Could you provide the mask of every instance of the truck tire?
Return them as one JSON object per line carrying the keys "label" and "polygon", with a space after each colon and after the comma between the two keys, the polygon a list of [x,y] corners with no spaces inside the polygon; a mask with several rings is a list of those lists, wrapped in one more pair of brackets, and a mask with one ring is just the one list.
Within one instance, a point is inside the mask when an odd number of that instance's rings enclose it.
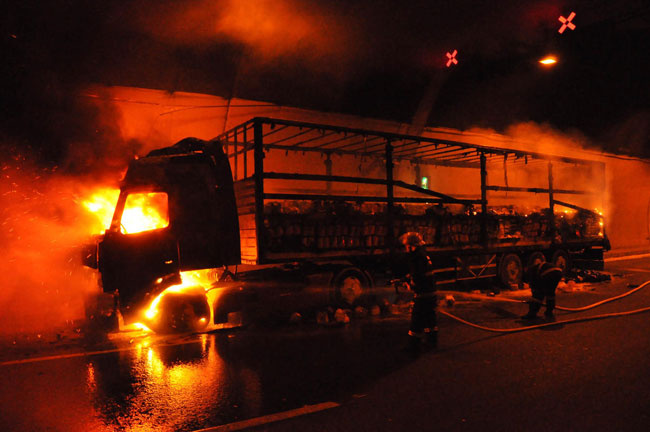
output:
{"label": "truck tire", "polygon": [[354,267],[347,267],[342,269],[334,275],[331,285],[334,291],[334,300],[335,304],[352,305],[360,299],[367,293],[371,286],[371,282],[369,276],[364,272],[358,268]]}
{"label": "truck tire", "polygon": [[567,272],[571,269],[571,264],[569,254],[565,250],[559,249],[553,253],[551,260],[552,264],[556,267],[562,268],[563,276],[566,276]]}
{"label": "truck tire", "polygon": [[498,275],[501,283],[507,288],[512,289],[516,289],[521,287],[523,272],[522,262],[519,256],[513,253],[510,253],[503,256],[500,261],[498,269]]}
{"label": "truck tire", "polygon": [[546,262],[546,259],[544,254],[540,251],[536,251],[531,253],[528,257],[526,261],[526,268],[528,268],[536,264]]}
{"label": "truck tire", "polygon": [[157,320],[148,326],[158,333],[174,333],[195,332],[204,330],[209,323],[210,317],[210,309],[207,297],[204,292],[198,290],[194,291],[175,293],[167,293],[161,300],[158,307],[159,311]]}

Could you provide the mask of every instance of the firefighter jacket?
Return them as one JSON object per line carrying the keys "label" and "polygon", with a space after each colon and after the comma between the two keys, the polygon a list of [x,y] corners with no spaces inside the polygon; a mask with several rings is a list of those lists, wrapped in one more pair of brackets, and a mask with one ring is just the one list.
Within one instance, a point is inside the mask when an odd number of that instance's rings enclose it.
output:
{"label": "firefighter jacket", "polygon": [[529,275],[529,282],[532,291],[541,291],[549,294],[554,291],[558,283],[562,277],[562,269],[548,262],[544,262],[532,268]]}
{"label": "firefighter jacket", "polygon": [[408,257],[408,274],[410,275],[411,283],[411,288],[417,297],[435,293],[435,280],[433,274],[433,265],[431,260],[427,254],[425,248],[421,246],[412,251],[407,253]]}

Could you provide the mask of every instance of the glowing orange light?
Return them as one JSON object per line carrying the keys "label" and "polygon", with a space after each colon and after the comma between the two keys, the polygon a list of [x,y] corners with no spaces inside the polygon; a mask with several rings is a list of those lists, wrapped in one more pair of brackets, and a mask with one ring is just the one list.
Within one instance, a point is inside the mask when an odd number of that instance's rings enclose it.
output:
{"label": "glowing orange light", "polygon": [[[191,271],[181,272],[182,283],[180,284],[171,286],[167,288],[154,299],[144,313],[144,316],[149,320],[154,320],[158,314],[158,306],[163,297],[168,293],[175,293],[182,292],[190,288],[194,288],[198,286],[202,287],[207,290],[212,284],[212,282],[209,270],[204,270],[200,271]],[[206,319],[202,318],[200,321],[204,323]]]}
{"label": "glowing orange light", "polygon": [[569,16],[565,18],[561,15],[558,19],[562,24],[558,31],[561,35],[568,27],[571,30],[573,30],[577,27],[571,22],[576,15],[576,13],[572,11]]}
{"label": "glowing orange light", "polygon": [[101,188],[92,193],[92,195],[87,199],[82,201],[83,206],[91,213],[96,216],[101,227],[101,232],[105,231],[110,225],[112,217],[119,194],[119,190],[114,188]]}
{"label": "glowing orange light", "polygon": [[168,206],[167,194],[163,192],[158,192],[154,193],[132,193],[127,196],[124,209],[121,220],[122,233],[130,234],[156,229],[163,228],[169,225]]}
{"label": "glowing orange light", "polygon": [[456,54],[457,56],[458,52],[459,51],[455,50],[451,53],[447,52],[446,55],[448,59],[447,64],[446,62],[446,67],[450,67],[453,64],[458,64],[458,60],[456,58]]}
{"label": "glowing orange light", "polygon": [[540,60],[539,59],[539,63],[546,66],[549,66],[557,63],[557,59],[553,56],[548,56],[544,58]]}

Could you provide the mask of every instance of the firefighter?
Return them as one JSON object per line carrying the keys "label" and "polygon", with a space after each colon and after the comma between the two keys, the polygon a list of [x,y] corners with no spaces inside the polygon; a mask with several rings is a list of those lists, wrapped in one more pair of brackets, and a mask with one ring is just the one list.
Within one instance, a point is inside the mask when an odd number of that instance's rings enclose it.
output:
{"label": "firefighter", "polygon": [[529,302],[529,312],[521,318],[529,320],[537,318],[537,312],[541,309],[545,298],[546,302],[545,318],[554,319],[554,313],[556,288],[563,276],[563,270],[547,262],[539,262],[530,266],[524,274],[524,278],[528,283],[531,289],[532,294],[532,298]]}
{"label": "firefighter", "polygon": [[419,352],[423,340],[427,341],[431,347],[436,347],[438,333],[436,309],[437,305],[437,299],[435,289],[435,280],[433,276],[433,265],[424,247],[424,241],[418,232],[408,232],[400,236],[399,240],[406,252],[405,269],[405,275],[404,279],[414,293],[414,297],[410,328],[408,334],[408,342],[406,350],[414,354]]}

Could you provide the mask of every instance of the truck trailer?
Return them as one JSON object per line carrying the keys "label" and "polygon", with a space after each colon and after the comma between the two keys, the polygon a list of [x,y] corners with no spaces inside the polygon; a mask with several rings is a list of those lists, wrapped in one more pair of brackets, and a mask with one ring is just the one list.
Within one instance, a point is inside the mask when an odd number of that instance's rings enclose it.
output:
{"label": "truck trailer", "polygon": [[[176,310],[192,309],[205,325],[223,323],[235,314],[255,310],[254,303],[269,304],[305,287],[315,277],[327,286],[325,302],[355,305],[390,280],[400,256],[399,235],[411,231],[419,232],[434,263],[437,285],[464,289],[482,281],[508,288],[522,287],[523,268],[539,260],[551,261],[568,273],[573,267],[603,269],[603,252],[609,249],[604,220],[605,166],[602,162],[507,148],[488,147],[430,137],[258,117],[239,125],[209,141],[189,138],[131,161],[123,181],[111,225],[85,256],[85,264],[100,271],[103,291],[116,297],[123,317],[138,320],[140,310],[181,282],[181,272],[214,268],[211,288],[223,291],[211,304],[199,289],[178,293]],[[129,227],[129,212],[135,208],[142,214],[155,214],[156,223]]]}

